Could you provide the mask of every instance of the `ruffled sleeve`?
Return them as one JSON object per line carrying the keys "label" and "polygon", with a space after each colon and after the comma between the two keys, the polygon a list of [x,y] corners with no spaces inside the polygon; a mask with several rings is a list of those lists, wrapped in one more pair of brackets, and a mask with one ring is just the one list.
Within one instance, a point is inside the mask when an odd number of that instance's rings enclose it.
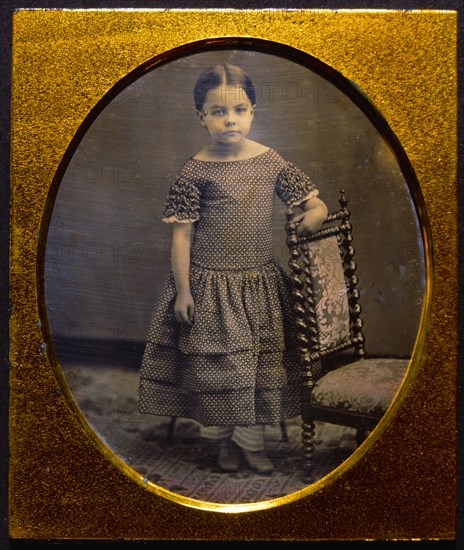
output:
{"label": "ruffled sleeve", "polygon": [[295,206],[319,194],[318,190],[307,175],[297,166],[290,162],[286,162],[285,166],[279,173],[276,183],[276,194],[286,206],[294,205]]}
{"label": "ruffled sleeve", "polygon": [[181,175],[172,183],[165,201],[165,206],[162,221],[169,223],[176,222],[185,223],[194,222],[199,219],[200,195],[198,188],[193,180]]}

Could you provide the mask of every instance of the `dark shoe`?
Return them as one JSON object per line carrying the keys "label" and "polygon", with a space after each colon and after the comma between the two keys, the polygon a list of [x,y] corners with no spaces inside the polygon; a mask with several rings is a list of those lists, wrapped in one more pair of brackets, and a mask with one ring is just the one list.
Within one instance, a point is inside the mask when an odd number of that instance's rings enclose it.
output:
{"label": "dark shoe", "polygon": [[240,451],[236,444],[229,440],[224,440],[219,443],[218,462],[219,469],[224,472],[236,472],[240,468],[241,462],[241,456]]}
{"label": "dark shoe", "polygon": [[252,451],[242,448],[241,447],[242,455],[244,458],[246,463],[251,470],[258,474],[266,475],[272,473],[274,469],[274,465],[273,464],[263,451]]}
{"label": "dark shoe", "polygon": [[210,440],[205,438],[200,438],[197,444],[194,449],[195,453],[195,458],[200,468],[204,469],[207,468],[212,468],[216,465],[218,458],[218,450],[217,445]]}

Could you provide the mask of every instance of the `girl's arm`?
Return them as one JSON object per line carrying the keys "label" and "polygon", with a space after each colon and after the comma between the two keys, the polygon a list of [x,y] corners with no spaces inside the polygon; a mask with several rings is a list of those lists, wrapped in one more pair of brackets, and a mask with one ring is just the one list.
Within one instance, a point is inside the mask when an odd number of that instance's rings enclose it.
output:
{"label": "girl's arm", "polygon": [[327,207],[323,201],[317,197],[312,197],[300,205],[304,212],[294,217],[294,221],[298,223],[297,232],[298,235],[305,233],[313,233],[318,231],[324,221],[326,220],[328,213]]}
{"label": "girl's arm", "polygon": [[174,309],[174,314],[177,322],[191,325],[193,321],[194,309],[194,302],[191,294],[189,281],[190,269],[190,249],[193,232],[193,223],[179,223],[175,222],[173,225],[173,232],[171,250],[171,258],[172,268],[177,294]]}

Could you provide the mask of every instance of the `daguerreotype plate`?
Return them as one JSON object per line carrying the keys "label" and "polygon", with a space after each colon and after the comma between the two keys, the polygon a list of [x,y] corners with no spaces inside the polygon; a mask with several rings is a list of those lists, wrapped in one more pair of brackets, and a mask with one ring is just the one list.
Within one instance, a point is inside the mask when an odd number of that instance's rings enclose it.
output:
{"label": "daguerreotype plate", "polygon": [[[450,12],[259,10],[20,10],[14,14],[13,55],[11,253],[11,399],[10,530],[13,538],[88,539],[256,539],[281,540],[454,538],[454,423],[456,343],[456,13]],[[348,198],[367,356],[405,359],[401,377],[385,393],[384,380],[365,380],[386,402],[386,411],[362,443],[355,427],[317,420],[311,477],[305,476],[301,413],[264,423],[264,447],[274,467],[268,472],[257,472],[244,454],[232,471],[219,467],[214,440],[205,438],[201,422],[215,406],[227,417],[226,401],[233,390],[240,409],[249,406],[249,388],[237,392],[234,368],[248,376],[265,368],[280,336],[271,332],[278,303],[260,302],[259,344],[253,342],[247,356],[241,343],[219,352],[214,343],[232,323],[234,337],[242,343],[243,318],[253,326],[255,308],[240,312],[230,286],[242,268],[201,249],[195,258],[212,263],[196,280],[195,299],[210,309],[210,332],[191,338],[188,365],[171,349],[177,329],[161,311],[171,267],[172,224],[163,222],[167,194],[186,160],[192,165],[188,189],[210,179],[203,173],[227,174],[227,183],[249,179],[255,183],[233,195],[240,206],[254,200],[258,185],[269,185],[274,162],[296,164],[317,188],[330,212],[338,209],[341,189]],[[199,157],[216,129],[195,106],[193,91],[199,75],[208,67],[226,64],[240,67],[253,81],[255,103],[248,138],[262,145],[259,154],[227,165]],[[253,202],[253,215],[232,215],[224,196],[200,193],[200,214],[214,218],[206,243],[220,239],[213,223],[230,217],[223,253],[227,259],[256,256],[247,246],[248,231],[256,231],[259,245],[266,240],[266,208],[271,208],[273,253],[285,280],[291,275],[285,228],[285,207],[276,196],[273,204]],[[155,317],[159,339],[148,369],[144,355]],[[189,388],[181,408],[173,406],[172,387],[181,379]],[[355,415],[371,414],[377,404],[360,396]],[[279,392],[282,381],[270,368],[265,392]],[[166,408],[153,404],[151,391],[165,399]],[[181,195],[180,202],[191,215],[191,198]],[[141,378],[150,378],[141,406]],[[272,301],[277,287],[261,291]],[[208,383],[207,398],[194,393]]]}

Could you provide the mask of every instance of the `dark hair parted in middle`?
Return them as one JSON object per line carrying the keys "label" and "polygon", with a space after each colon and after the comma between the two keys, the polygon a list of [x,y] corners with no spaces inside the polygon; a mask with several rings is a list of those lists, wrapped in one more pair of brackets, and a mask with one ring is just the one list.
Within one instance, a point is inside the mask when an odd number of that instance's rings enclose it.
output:
{"label": "dark hair parted in middle", "polygon": [[228,86],[237,86],[245,91],[251,104],[255,106],[256,100],[256,94],[254,86],[247,74],[240,67],[230,64],[218,64],[204,71],[199,77],[196,83],[193,94],[194,96],[195,106],[198,111],[202,111],[206,96],[208,92],[223,85]]}

